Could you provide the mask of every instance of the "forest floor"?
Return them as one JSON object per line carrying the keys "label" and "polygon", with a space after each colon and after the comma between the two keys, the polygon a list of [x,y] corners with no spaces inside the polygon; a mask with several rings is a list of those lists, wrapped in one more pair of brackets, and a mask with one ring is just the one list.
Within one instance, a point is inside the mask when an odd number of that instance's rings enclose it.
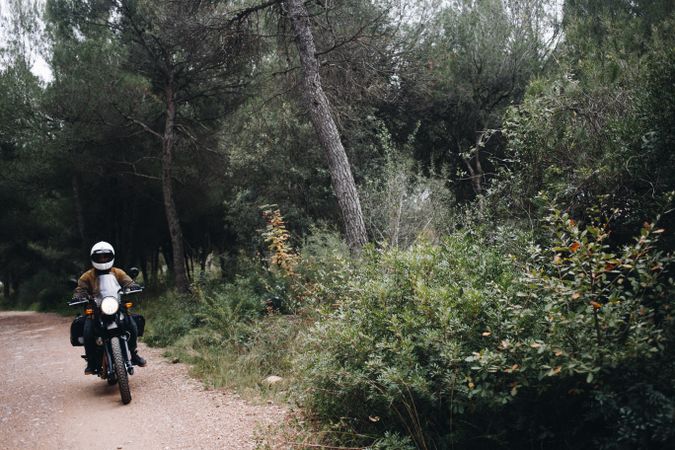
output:
{"label": "forest floor", "polygon": [[235,393],[219,390],[208,390],[199,382],[189,377],[187,365],[173,363],[162,356],[162,350],[139,345],[140,352],[149,363],[145,368],[137,368],[130,380],[132,402],[126,406],[121,403],[119,389],[94,376],[84,376],[83,347],[71,347],[69,340],[70,319],[53,314],[29,312],[0,312],[0,449],[249,449],[258,447],[270,428],[282,424],[286,412],[283,407],[271,404],[256,404],[241,398]]}

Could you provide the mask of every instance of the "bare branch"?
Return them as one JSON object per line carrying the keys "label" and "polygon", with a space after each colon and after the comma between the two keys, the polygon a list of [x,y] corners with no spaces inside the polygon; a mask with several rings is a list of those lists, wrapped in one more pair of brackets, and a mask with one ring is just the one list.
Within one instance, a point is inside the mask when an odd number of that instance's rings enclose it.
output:
{"label": "bare branch", "polygon": [[241,21],[245,19],[249,16],[254,13],[275,5],[280,3],[281,0],[269,0],[269,1],[241,10],[237,13],[234,16],[230,21],[230,24]]}
{"label": "bare branch", "polygon": [[139,120],[128,116],[124,115],[125,119],[126,119],[135,124],[140,126],[147,132],[153,135],[159,139],[161,140],[165,137],[160,133],[156,131],[146,124]]}
{"label": "bare branch", "polygon": [[316,53],[316,57],[324,55],[351,42],[355,41],[359,36],[361,36],[364,30],[376,23],[384,16],[385,12],[386,11],[382,11],[376,18],[360,27],[353,35],[348,38],[336,43],[329,48],[325,50]]}

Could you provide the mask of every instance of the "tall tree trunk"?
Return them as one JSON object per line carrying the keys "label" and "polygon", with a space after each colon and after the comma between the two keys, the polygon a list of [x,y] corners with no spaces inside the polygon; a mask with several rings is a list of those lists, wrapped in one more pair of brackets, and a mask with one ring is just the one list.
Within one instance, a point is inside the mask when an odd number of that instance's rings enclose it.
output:
{"label": "tall tree trunk", "polygon": [[483,183],[485,177],[481,162],[481,151],[486,145],[494,133],[495,130],[482,130],[477,133],[475,145],[469,152],[469,157],[463,157],[463,160],[469,172],[471,183],[474,191],[477,196],[483,193]]}
{"label": "tall tree trunk", "polygon": [[341,141],[340,136],[331,111],[329,102],[323,90],[319,70],[319,65],[316,55],[316,50],[307,11],[302,0],[283,0],[290,18],[303,70],[303,91],[305,100],[309,108],[310,118],[320,141],[327,155],[333,190],[337,198],[344,222],[347,240],[352,253],[359,253],[363,245],[367,243],[367,235],[359,198],[347,156]]}
{"label": "tall tree trunk", "polygon": [[175,287],[179,293],[187,293],[189,288],[186,271],[182,229],[179,220],[175,205],[172,184],[172,164],[173,148],[175,141],[175,134],[174,130],[176,113],[176,109],[174,93],[171,83],[169,83],[165,90],[166,96],[166,117],[164,133],[162,141],[163,146],[162,151],[162,184],[164,205],[172,246],[172,256]]}

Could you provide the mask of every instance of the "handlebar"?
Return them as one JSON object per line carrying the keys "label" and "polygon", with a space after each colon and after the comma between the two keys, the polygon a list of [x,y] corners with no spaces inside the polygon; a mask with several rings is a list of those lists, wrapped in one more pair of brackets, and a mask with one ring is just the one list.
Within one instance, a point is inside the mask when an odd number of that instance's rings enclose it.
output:
{"label": "handlebar", "polygon": [[[73,299],[72,301],[68,302],[68,306],[76,306],[89,303],[92,299],[91,295],[86,298],[78,299]],[[120,292],[123,295],[135,294],[138,293],[143,292],[144,288],[140,285],[138,288],[132,289],[126,290],[128,289],[121,289]]]}
{"label": "handlebar", "polygon": [[143,292],[144,288],[139,286],[138,288],[131,290],[133,289],[126,290],[128,289],[124,289],[121,291],[123,295],[127,295],[132,294]]}
{"label": "handlebar", "polygon": [[75,306],[83,304],[89,303],[90,300],[88,299],[80,299],[82,300],[77,300],[69,302],[68,301],[68,306]]}

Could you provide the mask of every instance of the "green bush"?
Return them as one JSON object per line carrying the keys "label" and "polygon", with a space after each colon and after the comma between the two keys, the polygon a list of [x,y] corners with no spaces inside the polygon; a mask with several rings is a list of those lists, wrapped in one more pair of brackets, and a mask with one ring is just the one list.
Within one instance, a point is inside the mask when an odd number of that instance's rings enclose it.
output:
{"label": "green bush", "polygon": [[245,326],[260,316],[264,309],[263,294],[259,292],[255,279],[238,277],[234,281],[206,292],[196,291],[196,299],[199,308],[197,317],[202,325],[220,334],[224,339],[234,342],[238,342],[246,339]]}
{"label": "green bush", "polygon": [[222,285],[203,286],[195,286],[194,296],[179,296],[171,291],[157,298],[142,302],[142,311],[147,317],[147,329],[144,340],[151,345],[164,346],[171,345],[194,329],[207,328],[215,332],[223,339],[236,341],[243,338],[239,336],[242,324],[249,323],[263,312],[263,295],[258,293],[260,288],[255,284],[255,278],[236,278],[233,282]]}
{"label": "green bush", "polygon": [[[337,303],[335,312],[317,323],[305,341],[305,354],[298,359],[300,386],[298,394],[302,405],[325,421],[338,422],[348,419],[347,426],[362,433],[382,434],[386,431],[399,431],[411,437],[418,447],[427,446],[429,433],[442,434],[453,414],[460,413],[470,406],[472,398],[469,364],[465,359],[473,349],[480,349],[488,322],[498,322],[500,310],[497,306],[516,278],[510,262],[466,235],[449,237],[440,245],[418,244],[407,251],[369,251],[360,270],[355,274],[348,291]],[[454,369],[464,367],[463,374]]]}
{"label": "green bush", "polygon": [[337,299],[341,298],[353,274],[355,263],[350,256],[349,249],[338,233],[319,229],[313,229],[311,234],[305,238],[299,256],[299,261],[296,267],[297,278],[293,296],[304,308],[304,313],[310,313],[316,308],[320,309],[325,306],[332,307]]}
{"label": "green bush", "polygon": [[[297,356],[298,400],[313,416],[342,430],[339,440],[344,444],[365,445],[386,434],[408,436],[417,448],[519,448],[525,446],[565,447],[648,448],[673,442],[673,360],[666,344],[673,341],[671,304],[673,281],[665,272],[674,259],[657,251],[654,245],[661,231],[646,223],[634,245],[613,252],[606,244],[607,230],[602,226],[580,227],[561,213],[550,216],[550,244],[543,247],[497,235],[490,238],[528,249],[527,260],[502,254],[503,245],[487,245],[482,236],[468,231],[450,236],[439,245],[419,243],[407,251],[369,251],[329,315],[319,320],[304,338],[305,353]],[[649,393],[649,400],[640,400],[642,393]]]}
{"label": "green bush", "polygon": [[[393,142],[392,137],[384,124],[377,123],[377,144],[370,151],[374,154],[383,153],[382,160],[379,166],[364,178],[360,191],[360,197],[367,229],[369,230],[372,240],[386,246],[406,248],[413,244],[421,235],[431,239],[437,239],[446,233],[452,220],[452,208],[455,198],[446,184],[449,175],[430,167],[423,171],[409,155],[413,153],[414,132],[404,145],[398,146]],[[430,174],[424,176],[425,171]]]}
{"label": "green bush", "polygon": [[146,319],[146,327],[143,341],[149,345],[165,347],[172,344],[199,324],[195,315],[197,310],[195,303],[187,297],[177,295],[173,293],[168,293],[157,298],[147,298],[140,300],[139,305],[140,305],[139,312],[145,315]]}
{"label": "green bush", "polygon": [[266,290],[269,280],[264,279],[257,273],[247,277],[236,277],[233,282],[222,285],[205,283],[204,287],[194,286],[194,294],[189,297],[179,297],[173,294],[169,294],[143,308],[148,324],[144,341],[150,344],[168,347],[168,353],[173,357],[191,364],[193,372],[209,385],[258,391],[262,380],[269,375],[277,375],[285,378],[290,371],[295,339],[299,330],[307,326],[300,317],[268,313],[265,301],[271,296]]}

